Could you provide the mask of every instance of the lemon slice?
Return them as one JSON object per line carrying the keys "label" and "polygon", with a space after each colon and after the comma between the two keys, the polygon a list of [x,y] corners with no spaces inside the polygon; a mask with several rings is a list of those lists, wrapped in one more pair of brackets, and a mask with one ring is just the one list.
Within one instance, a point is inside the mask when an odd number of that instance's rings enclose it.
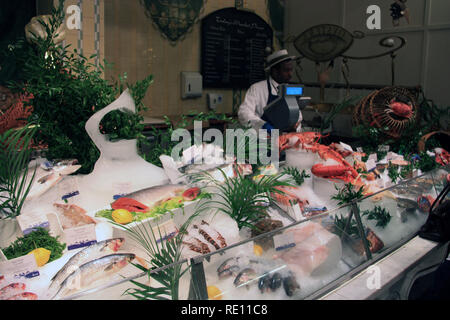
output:
{"label": "lemon slice", "polygon": [[36,262],[38,266],[38,267],[42,267],[44,265],[49,261],[50,257],[51,251],[44,248],[37,248],[28,253],[29,254],[34,254]]}
{"label": "lemon slice", "polygon": [[120,224],[125,224],[129,223],[133,221],[133,216],[128,210],[124,209],[117,209],[112,212],[112,217],[114,221]]}
{"label": "lemon slice", "polygon": [[219,288],[218,288],[215,286],[207,286],[207,288],[208,298],[211,300],[221,300],[222,298],[222,293]]}
{"label": "lemon slice", "polygon": [[263,248],[260,245],[254,244],[253,249],[255,255],[257,256],[261,256],[263,252]]}

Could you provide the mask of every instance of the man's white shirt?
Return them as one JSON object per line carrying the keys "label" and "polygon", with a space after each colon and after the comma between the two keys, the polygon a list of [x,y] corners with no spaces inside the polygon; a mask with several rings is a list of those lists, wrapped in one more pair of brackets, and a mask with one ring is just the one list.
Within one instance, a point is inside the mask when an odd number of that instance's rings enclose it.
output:
{"label": "man's white shirt", "polygon": [[[264,112],[264,108],[267,104],[269,94],[267,86],[267,79],[257,82],[250,86],[246,93],[244,100],[240,106],[238,112],[238,117],[240,122],[243,126],[250,124],[253,129],[257,130],[261,129],[265,122],[261,118]],[[272,77],[269,77],[269,82],[272,95],[278,96],[277,89],[279,85]],[[296,131],[301,132],[301,121],[298,127]],[[302,114],[299,110],[299,117],[298,121],[302,120]]]}

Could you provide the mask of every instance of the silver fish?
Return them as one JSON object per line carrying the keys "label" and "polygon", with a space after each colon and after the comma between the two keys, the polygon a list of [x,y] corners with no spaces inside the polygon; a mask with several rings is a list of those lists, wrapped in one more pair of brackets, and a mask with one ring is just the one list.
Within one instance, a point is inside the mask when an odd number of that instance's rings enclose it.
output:
{"label": "silver fish", "polygon": [[154,186],[136,191],[126,195],[123,197],[131,198],[142,203],[143,204],[149,207],[152,207],[162,201],[172,197],[179,196],[188,188],[186,185],[178,184],[168,184],[166,185],[162,185]]}
{"label": "silver fish", "polygon": [[239,263],[240,257],[232,257],[227,259],[218,267],[217,272],[220,279],[225,278],[229,276],[236,275],[239,270],[240,270]]}
{"label": "silver fish", "polygon": [[127,266],[135,257],[135,255],[130,253],[123,253],[119,254],[114,254],[105,256],[86,263],[80,266],[77,270],[73,272],[62,282],[58,291],[53,297],[53,299],[63,297],[71,293],[75,290],[81,290],[86,288],[93,283],[112,275]]}
{"label": "silver fish", "polygon": [[418,207],[418,206],[417,202],[406,198],[397,198],[397,204],[399,207],[406,208],[412,208],[417,209]]}
{"label": "silver fish", "polygon": [[83,249],[71,257],[63,267],[52,277],[51,281],[52,281],[49,287],[50,292],[57,289],[64,280],[69,275],[83,264],[96,258],[102,255],[110,254],[114,252],[117,252],[124,242],[124,238],[115,238],[111,239],[105,240],[89,246]]}
{"label": "silver fish", "polygon": [[252,268],[245,268],[238,274],[233,283],[237,287],[244,285],[246,285],[251,281],[256,278],[257,275],[255,270]]}

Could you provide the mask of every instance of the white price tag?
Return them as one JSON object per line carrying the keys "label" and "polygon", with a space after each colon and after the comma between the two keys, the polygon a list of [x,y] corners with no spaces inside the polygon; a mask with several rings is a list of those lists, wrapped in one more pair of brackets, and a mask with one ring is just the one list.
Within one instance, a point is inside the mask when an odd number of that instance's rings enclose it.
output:
{"label": "white price tag", "polygon": [[26,235],[33,231],[37,228],[40,227],[48,229],[50,226],[49,222],[46,215],[41,212],[29,212],[31,213],[22,214],[18,216],[17,215],[17,220],[20,227],[24,235]]}
{"label": "white price tag", "polygon": [[58,193],[58,201],[62,201],[66,203],[75,203],[79,201],[80,199],[80,189],[78,183],[78,179],[73,177],[66,177],[57,185]]}
{"label": "white price tag", "polygon": [[340,142],[340,144],[343,148],[352,152],[353,152],[353,150],[351,146],[342,142]]}
{"label": "white price tag", "polygon": [[65,229],[64,232],[66,242],[68,250],[71,250],[79,248],[88,246],[97,242],[95,227],[95,224],[88,224],[78,227],[71,228],[69,229]]}
{"label": "white price tag", "polygon": [[362,153],[363,153],[363,149],[360,147],[358,147],[356,148],[357,152]]}
{"label": "white price tag", "polygon": [[300,206],[297,202],[296,204],[292,205],[292,210],[293,218],[297,221],[303,220],[307,217],[304,217]]}
{"label": "white price tag", "polygon": [[368,158],[368,160],[373,160],[375,163],[377,160],[377,154],[375,153],[371,154],[370,154]]}
{"label": "white price tag", "polygon": [[388,152],[385,158],[387,162],[388,161],[391,160],[395,158],[396,154],[392,152]]}
{"label": "white price tag", "polygon": [[293,234],[289,232],[290,233],[285,233],[273,236],[275,250],[278,251],[287,249],[296,246],[294,236]]}
{"label": "white price tag", "polygon": [[119,198],[131,193],[132,183],[130,182],[117,182],[119,183],[114,183],[112,186],[113,196],[113,200],[117,200]]}
{"label": "white price tag", "polygon": [[366,164],[367,171],[370,171],[374,169],[375,167],[376,169],[376,161],[372,159],[368,159],[370,160],[367,160],[365,164]]}
{"label": "white price tag", "polygon": [[390,146],[388,145],[381,145],[378,147],[378,151],[382,151],[387,152],[390,150]]}
{"label": "white price tag", "polygon": [[40,275],[38,269],[38,268],[34,254],[31,254],[5,261],[0,263],[0,274],[11,275],[15,277],[19,277],[32,278]]}

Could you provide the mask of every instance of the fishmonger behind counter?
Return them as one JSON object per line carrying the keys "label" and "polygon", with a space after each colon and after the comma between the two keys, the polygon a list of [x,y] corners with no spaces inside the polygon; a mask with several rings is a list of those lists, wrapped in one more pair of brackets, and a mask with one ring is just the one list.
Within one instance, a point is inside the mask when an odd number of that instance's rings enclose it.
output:
{"label": "fishmonger behind counter", "polygon": [[[287,91],[288,92],[293,90],[286,91],[286,85],[291,80],[294,68],[293,61],[296,57],[288,54],[287,50],[283,49],[270,54],[266,59],[266,66],[265,70],[268,75],[267,79],[257,82],[250,86],[245,96],[243,103],[239,106],[238,116],[239,120],[242,125],[249,125],[256,130],[265,129],[269,132],[273,129],[279,129],[280,131],[301,131],[302,114],[296,101],[292,104],[287,100],[288,104],[284,101],[277,103],[277,98],[279,102],[282,95],[285,96]],[[267,106],[272,106],[271,111],[272,115],[279,111],[286,115],[281,123],[274,119],[277,117],[270,117]],[[288,121],[292,122],[292,125],[285,126]],[[288,89],[304,89],[298,88],[287,88]],[[283,88],[283,93],[279,92]]]}

